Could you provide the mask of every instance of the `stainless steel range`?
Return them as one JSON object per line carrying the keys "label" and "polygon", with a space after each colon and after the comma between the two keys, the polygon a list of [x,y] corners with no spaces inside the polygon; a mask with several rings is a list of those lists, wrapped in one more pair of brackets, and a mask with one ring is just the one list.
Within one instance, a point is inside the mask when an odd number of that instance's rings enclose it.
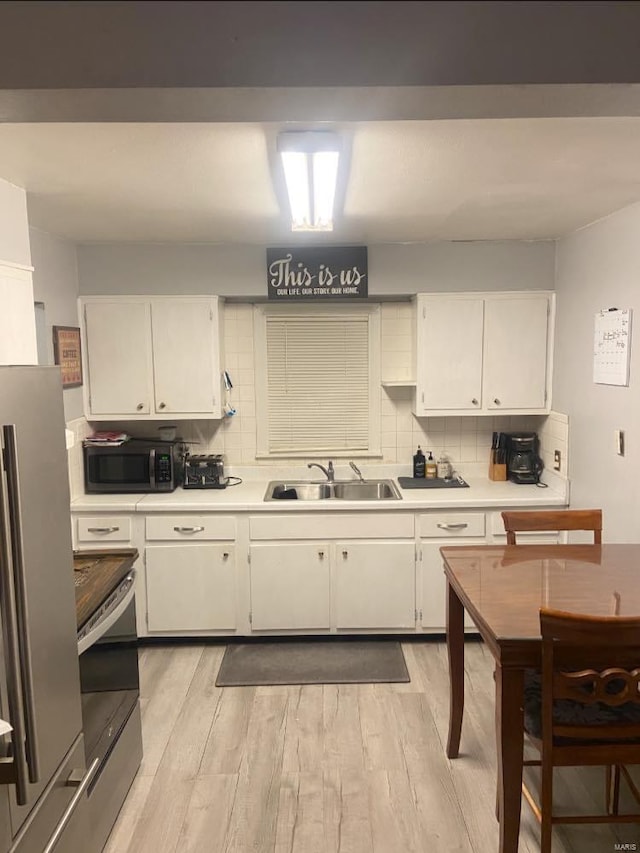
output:
{"label": "stainless steel range", "polygon": [[[135,614],[135,572],[130,562],[123,564],[124,577],[115,580],[116,585],[87,617],[78,630],[78,643],[82,713],[86,760],[90,766],[97,761],[97,769],[87,791],[92,829],[92,840],[97,850],[102,850],[137,772],[142,758],[142,739],[139,697],[138,649]],[[91,569],[100,570],[100,555],[91,563],[89,553],[85,551],[89,581]]]}

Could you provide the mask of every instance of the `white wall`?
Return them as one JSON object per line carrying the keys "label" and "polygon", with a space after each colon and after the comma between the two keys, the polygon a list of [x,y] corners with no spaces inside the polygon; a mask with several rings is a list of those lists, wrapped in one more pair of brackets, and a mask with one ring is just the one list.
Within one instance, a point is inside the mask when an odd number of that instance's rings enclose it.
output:
{"label": "white wall", "polygon": [[[242,246],[147,244],[78,245],[79,286],[81,294],[217,294],[230,297],[267,298],[266,252],[264,246]],[[551,241],[487,241],[483,242],[446,242],[427,244],[394,244],[369,246],[369,296],[405,295],[423,291],[472,291],[553,289],[555,244]]]}
{"label": "white wall", "polygon": [[[52,325],[79,326],[77,309],[78,283],[76,245],[46,232],[31,227],[29,232],[34,269],[33,276],[34,300],[45,304],[45,309],[48,364],[54,364]],[[63,390],[64,400],[65,420],[69,421],[83,416],[82,387]]]}
{"label": "white wall", "polygon": [[[575,507],[602,507],[604,516],[604,540],[622,542],[637,541],[640,504],[640,394],[640,346],[631,345],[630,387],[607,386],[593,383],[594,314],[606,307],[631,308],[636,310],[636,339],[640,333],[640,204],[634,204],[558,242],[557,254],[557,309],[554,386],[554,408],[569,415],[570,443],[569,476],[571,480],[571,504]],[[622,428],[626,434],[626,455],[622,458],[615,454],[614,431]]]}
{"label": "white wall", "polygon": [[25,190],[4,180],[0,180],[0,261],[15,265],[29,267],[31,263],[26,195]]}

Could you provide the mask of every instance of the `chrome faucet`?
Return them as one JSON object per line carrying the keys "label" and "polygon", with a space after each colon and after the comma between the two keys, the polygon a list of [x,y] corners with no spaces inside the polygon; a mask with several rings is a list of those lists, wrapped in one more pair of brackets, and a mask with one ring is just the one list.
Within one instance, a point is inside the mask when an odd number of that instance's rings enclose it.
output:
{"label": "chrome faucet", "polygon": [[327,478],[328,482],[334,482],[334,470],[333,463],[330,459],[326,468],[322,465],[318,463],[308,463],[308,468],[317,467],[324,473]]}
{"label": "chrome faucet", "polygon": [[359,478],[360,482],[365,482],[365,481],[360,470],[353,461],[349,461],[349,465]]}

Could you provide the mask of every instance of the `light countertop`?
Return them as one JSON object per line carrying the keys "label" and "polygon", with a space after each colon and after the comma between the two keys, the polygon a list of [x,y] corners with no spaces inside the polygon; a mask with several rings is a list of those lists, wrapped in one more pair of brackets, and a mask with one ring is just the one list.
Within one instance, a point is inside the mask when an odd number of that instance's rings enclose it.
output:
{"label": "light countertop", "polygon": [[331,500],[307,501],[263,501],[268,484],[271,480],[309,479],[293,475],[280,476],[274,471],[264,470],[257,477],[253,468],[248,476],[241,484],[223,489],[193,490],[178,488],[172,493],[113,495],[81,495],[71,502],[71,511],[120,512],[308,512],[365,511],[370,512],[430,509],[457,509],[508,506],[517,507],[540,506],[562,506],[568,504],[568,481],[549,472],[544,477],[548,484],[547,488],[529,485],[492,481],[478,472],[463,475],[470,488],[404,489],[399,487],[397,477],[381,472],[371,475],[371,479],[382,477],[392,479],[399,488],[403,500],[357,501]]}

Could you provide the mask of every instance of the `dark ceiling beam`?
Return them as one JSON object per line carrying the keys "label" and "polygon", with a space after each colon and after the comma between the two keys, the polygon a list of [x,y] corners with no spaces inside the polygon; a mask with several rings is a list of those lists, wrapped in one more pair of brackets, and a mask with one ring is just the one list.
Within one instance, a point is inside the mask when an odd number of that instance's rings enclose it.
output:
{"label": "dark ceiling beam", "polygon": [[0,2],[0,121],[224,121],[345,120],[550,115],[637,115],[640,98],[640,2],[301,2],[104,2],[100,0],[30,2]]}

